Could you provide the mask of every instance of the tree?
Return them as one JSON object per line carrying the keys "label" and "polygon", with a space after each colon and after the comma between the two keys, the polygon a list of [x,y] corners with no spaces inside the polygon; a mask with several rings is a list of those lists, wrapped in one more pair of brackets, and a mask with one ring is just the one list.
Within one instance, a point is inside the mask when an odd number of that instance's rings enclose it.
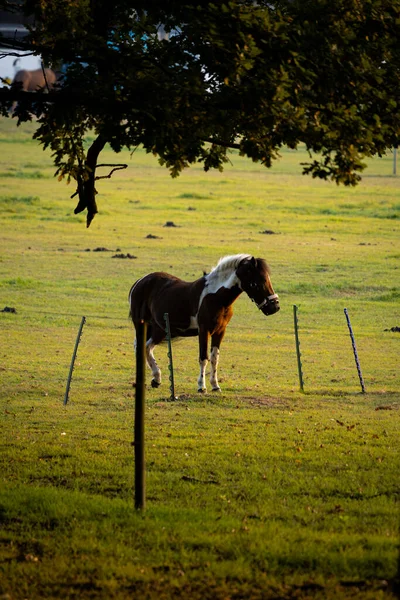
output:
{"label": "tree", "polygon": [[[359,182],[365,156],[381,155],[398,143],[400,127],[400,0],[278,0],[274,2],[241,0],[187,3],[171,0],[116,0],[26,0],[21,3],[26,14],[34,16],[34,23],[22,46],[41,55],[45,64],[56,67],[63,65],[63,80],[58,89],[47,94],[30,94],[4,87],[0,89],[0,108],[5,116],[13,100],[18,99],[17,115],[20,123],[37,115],[39,126],[34,137],[52,150],[58,176],[76,180],[79,199],[75,212],[87,209],[87,226],[97,212],[95,182],[99,155],[107,142],[115,152],[141,145],[167,167],[173,176],[192,163],[202,162],[205,170],[212,168],[222,169],[231,147],[269,168],[284,144],[294,149],[303,142],[310,153],[310,162],[304,165],[303,173],[351,186]],[[95,131],[95,139],[86,153],[84,142],[85,134]]]}

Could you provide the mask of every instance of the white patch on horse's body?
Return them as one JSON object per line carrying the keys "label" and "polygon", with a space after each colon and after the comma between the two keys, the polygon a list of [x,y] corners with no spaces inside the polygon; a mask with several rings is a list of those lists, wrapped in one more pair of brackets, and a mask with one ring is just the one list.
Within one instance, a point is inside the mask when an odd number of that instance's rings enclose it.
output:
{"label": "white patch on horse's body", "polygon": [[229,289],[236,285],[240,286],[240,281],[236,274],[235,270],[241,261],[252,256],[248,254],[238,254],[221,258],[216,266],[205,277],[206,283],[199,300],[198,310],[200,309],[203,299],[210,294],[214,294],[222,287]]}

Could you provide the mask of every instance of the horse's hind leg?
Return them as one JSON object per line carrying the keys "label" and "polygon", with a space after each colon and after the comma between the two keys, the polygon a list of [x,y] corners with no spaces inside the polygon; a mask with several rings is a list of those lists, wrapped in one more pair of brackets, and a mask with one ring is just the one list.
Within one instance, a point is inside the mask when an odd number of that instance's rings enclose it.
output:
{"label": "horse's hind leg", "polygon": [[[153,351],[158,342],[154,342],[153,336],[153,332],[151,323],[149,323],[147,327],[146,344],[145,350],[146,354],[146,361],[152,372],[153,377],[151,383],[152,387],[158,387],[161,383],[161,372],[159,368],[155,359]],[[137,341],[135,338],[134,343],[134,347],[136,353],[137,350]]]}
{"label": "horse's hind leg", "polygon": [[147,362],[152,372],[153,377],[151,381],[151,386],[156,389],[161,383],[161,371],[156,362],[153,351],[156,345],[151,338],[146,342],[146,356]]}
{"label": "horse's hind leg", "polygon": [[157,345],[166,337],[165,331],[157,326],[155,326],[150,329],[150,338],[148,335],[148,339],[146,343],[146,354],[147,362],[152,372],[153,377],[151,382],[151,386],[156,389],[161,383],[161,371],[157,364],[153,351],[156,345]]}

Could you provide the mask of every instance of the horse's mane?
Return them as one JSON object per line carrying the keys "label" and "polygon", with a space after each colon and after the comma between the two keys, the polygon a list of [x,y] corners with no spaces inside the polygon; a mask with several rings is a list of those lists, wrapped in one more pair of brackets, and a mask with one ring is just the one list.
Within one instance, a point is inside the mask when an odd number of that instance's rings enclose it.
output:
{"label": "horse's mane", "polygon": [[216,266],[212,268],[211,273],[209,274],[216,272],[220,272],[228,270],[235,270],[241,261],[245,259],[250,259],[252,255],[246,254],[238,254],[234,255],[231,255],[220,258]]}
{"label": "horse's mane", "polygon": [[[241,254],[231,255],[220,258],[216,266],[212,268],[212,269],[209,275],[217,275],[224,272],[229,271],[233,271],[237,268],[241,261],[247,259],[251,259],[252,255],[243,253]],[[269,267],[265,260],[261,258],[256,258],[257,266],[261,275],[265,278],[270,272]]]}

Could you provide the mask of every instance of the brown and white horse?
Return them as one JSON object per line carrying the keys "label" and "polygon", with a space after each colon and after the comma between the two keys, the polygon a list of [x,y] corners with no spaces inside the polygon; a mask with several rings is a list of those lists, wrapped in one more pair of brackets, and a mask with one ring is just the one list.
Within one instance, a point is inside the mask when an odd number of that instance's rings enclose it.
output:
{"label": "brown and white horse", "polygon": [[213,391],[220,391],[217,375],[220,345],[233,312],[232,304],[243,290],[265,315],[272,315],[279,310],[279,300],[272,287],[268,266],[264,259],[255,258],[247,254],[238,254],[221,258],[216,267],[209,273],[193,282],[187,282],[164,272],[156,272],[144,276],[133,285],[129,293],[130,315],[135,326],[142,320],[148,322],[146,350],[146,358],[153,375],[152,386],[157,388],[161,382],[161,373],[154,356],[153,349],[166,338],[164,314],[168,313],[170,325],[171,337],[199,336],[199,352],[200,374],[198,380],[198,391],[206,392],[205,372],[208,361],[208,342],[211,335],[211,368],[210,381]]}

